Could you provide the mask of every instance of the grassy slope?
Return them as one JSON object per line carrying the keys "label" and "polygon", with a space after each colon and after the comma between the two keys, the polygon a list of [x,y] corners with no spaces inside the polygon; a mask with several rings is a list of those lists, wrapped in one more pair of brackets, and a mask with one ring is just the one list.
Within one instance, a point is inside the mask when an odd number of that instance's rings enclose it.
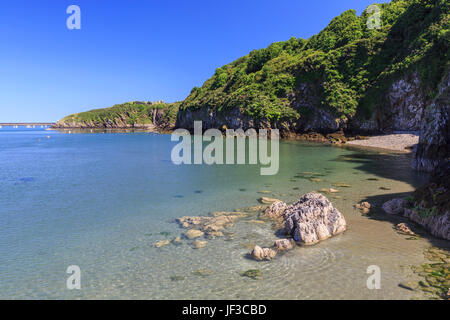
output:
{"label": "grassy slope", "polygon": [[103,109],[97,109],[67,116],[58,122],[61,123],[68,123],[89,124],[96,127],[103,127],[107,123],[122,123],[126,125],[143,124],[152,124],[153,118],[152,114],[154,110],[162,111],[163,117],[162,122],[169,124],[175,123],[179,105],[179,103],[160,103],[150,104],[139,102],[130,102],[128,103],[118,104],[112,107]]}

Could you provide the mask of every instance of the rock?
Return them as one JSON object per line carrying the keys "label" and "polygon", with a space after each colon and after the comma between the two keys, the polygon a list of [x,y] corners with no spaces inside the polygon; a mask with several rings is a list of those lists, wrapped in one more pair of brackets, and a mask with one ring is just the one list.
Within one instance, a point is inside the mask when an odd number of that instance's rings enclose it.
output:
{"label": "rock", "polygon": [[272,203],[280,201],[279,199],[270,198],[266,197],[262,197],[258,199],[258,201],[264,204],[272,204]]}
{"label": "rock", "polygon": [[396,198],[386,202],[382,205],[382,209],[388,214],[403,214],[404,207],[405,203],[405,200],[401,198]]}
{"label": "rock", "polygon": [[196,240],[193,242],[193,246],[195,249],[199,249],[205,247],[207,243],[207,241]]}
{"label": "rock", "polygon": [[170,240],[162,240],[160,241],[159,241],[153,244],[153,246],[159,248],[170,244]]}
{"label": "rock", "polygon": [[333,186],[338,187],[344,187],[348,188],[352,186],[350,184],[338,182],[339,183],[334,183]]}
{"label": "rock", "polygon": [[417,223],[424,227],[426,229],[434,236],[448,240],[450,240],[450,210],[443,214],[439,215],[421,216],[416,210],[412,209],[404,209],[404,216]]}
{"label": "rock", "polygon": [[177,245],[181,244],[182,240],[181,241],[181,237],[177,236],[178,237],[175,237],[172,241],[173,244]]}
{"label": "rock", "polygon": [[406,223],[400,223],[396,225],[395,228],[399,233],[406,235],[410,235],[414,236],[415,234]]}
{"label": "rock", "polygon": [[294,246],[295,242],[293,239],[280,239],[275,241],[274,245],[278,251],[283,251],[291,249]]}
{"label": "rock", "polygon": [[370,209],[371,207],[370,203],[366,202],[362,202],[360,203],[355,205],[355,208],[360,209],[361,209],[365,208]]}
{"label": "rock", "polygon": [[261,216],[264,218],[274,219],[282,217],[287,207],[287,204],[281,201],[278,201],[273,203],[267,208],[266,209]]}
{"label": "rock", "polygon": [[171,281],[181,281],[185,279],[185,277],[183,276],[175,275],[170,277]]}
{"label": "rock", "polygon": [[450,72],[449,70],[438,88],[438,93],[434,100],[425,108],[420,130],[419,141],[415,155],[413,167],[418,170],[432,172],[440,163],[448,161],[450,157],[450,106],[449,102],[450,96]]}
{"label": "rock", "polygon": [[339,191],[339,190],[331,188],[323,188],[318,191],[321,192],[328,194],[331,193],[338,193]]}
{"label": "rock", "polygon": [[201,231],[196,229],[191,229],[186,232],[185,231],[185,235],[188,239],[192,239],[196,238],[201,237],[204,235],[204,232]]}
{"label": "rock", "polygon": [[217,237],[222,237],[225,235],[220,231],[216,231],[212,232],[208,232],[207,234],[207,238],[210,239],[215,239]]}
{"label": "rock", "polygon": [[175,220],[184,228],[191,228],[200,224],[203,224],[208,218],[209,217],[195,216],[185,216]]}
{"label": "rock", "polygon": [[362,214],[368,214],[370,212],[371,204],[367,202],[361,202],[361,203],[354,205],[354,207],[360,210]]}
{"label": "rock", "polygon": [[294,238],[295,241],[308,245],[310,245],[340,233],[346,230],[346,222],[343,215],[336,209],[326,197],[321,194],[312,192],[302,196],[298,201],[288,207],[284,213],[285,223],[285,231]]}
{"label": "rock", "polygon": [[258,246],[255,246],[251,253],[251,255],[254,259],[259,261],[264,260],[269,260],[273,259],[276,255],[276,251],[270,248],[262,248]]}
{"label": "rock", "polygon": [[212,270],[208,269],[199,269],[192,272],[195,275],[203,277],[206,277],[212,274],[213,273]]}
{"label": "rock", "polygon": [[210,213],[210,214],[212,217],[227,216],[237,217],[237,216],[241,217],[247,215],[243,212],[237,211],[230,212],[224,211],[215,211]]}
{"label": "rock", "polygon": [[[213,212],[214,216],[186,216],[175,220],[184,228],[197,228],[190,231],[186,232],[186,236],[190,239],[188,235],[196,237],[202,236],[204,232],[205,233],[213,237],[222,235],[218,232],[225,228],[231,227],[236,219],[241,217],[246,214],[239,212]],[[202,231],[202,234],[198,233]],[[196,234],[199,236],[194,236]]]}
{"label": "rock", "polygon": [[261,277],[262,275],[261,271],[257,269],[250,269],[246,271],[241,273],[240,275],[244,277],[248,277],[253,279],[257,279]]}

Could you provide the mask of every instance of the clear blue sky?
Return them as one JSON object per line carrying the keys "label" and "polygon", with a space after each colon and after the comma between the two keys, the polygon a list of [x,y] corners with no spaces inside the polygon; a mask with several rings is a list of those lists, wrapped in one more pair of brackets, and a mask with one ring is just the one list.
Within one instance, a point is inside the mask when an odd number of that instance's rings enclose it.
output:
{"label": "clear blue sky", "polygon": [[[193,86],[199,86],[214,73],[215,69],[238,58],[254,49],[266,47],[272,42],[286,40],[293,36],[307,38],[323,29],[331,19],[348,9],[356,9],[359,15],[373,0],[201,0],[178,1],[168,0],[38,0],[4,0],[0,10],[0,122],[22,122],[55,121],[69,114],[135,100],[163,100],[169,102],[184,99]],[[66,26],[66,7],[76,3],[81,9],[81,30],[68,30]]]}

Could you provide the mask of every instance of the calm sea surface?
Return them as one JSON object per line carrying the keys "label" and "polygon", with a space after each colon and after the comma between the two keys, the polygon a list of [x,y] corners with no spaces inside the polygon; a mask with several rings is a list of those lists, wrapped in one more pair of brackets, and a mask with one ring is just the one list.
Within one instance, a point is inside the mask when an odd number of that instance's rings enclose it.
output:
{"label": "calm sea surface", "polygon": [[[174,165],[170,159],[171,150],[176,143],[170,141],[170,136],[145,133],[73,133],[34,129],[2,127],[0,133],[0,299],[133,299],[341,299],[412,299],[419,294],[398,287],[397,283],[415,278],[408,266],[424,262],[423,250],[429,245],[426,240],[407,240],[392,229],[393,222],[384,220],[383,215],[363,216],[352,205],[365,199],[379,207],[383,200],[410,192],[427,178],[409,169],[410,156],[342,148],[304,142],[284,141],[280,143],[280,170],[276,176],[260,176],[259,165]],[[212,211],[231,210],[257,205],[261,190],[273,191],[268,195],[291,203],[304,193],[331,186],[337,182],[351,184],[348,188],[338,188],[340,193],[327,196],[346,218],[349,229],[343,234],[310,247],[298,247],[269,262],[256,262],[245,257],[254,244],[270,246],[277,237],[269,224],[248,223],[255,215],[239,221],[229,230],[234,237],[209,240],[205,248],[193,250],[191,241],[184,239],[180,246],[153,247],[154,242],[182,235],[183,231],[173,220],[184,215],[206,215]],[[372,264],[381,268],[381,290],[369,290],[366,285],[367,269]],[[81,268],[81,290],[66,289],[67,269],[72,264]],[[241,273],[249,269],[261,269],[262,277],[258,280],[242,277]],[[303,172],[322,173],[321,182],[313,182],[297,175]]]}

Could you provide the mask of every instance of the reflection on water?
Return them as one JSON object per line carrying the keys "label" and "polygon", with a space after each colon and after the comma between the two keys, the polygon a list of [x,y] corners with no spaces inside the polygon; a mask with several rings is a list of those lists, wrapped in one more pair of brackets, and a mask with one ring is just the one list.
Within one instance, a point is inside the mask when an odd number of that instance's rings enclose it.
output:
{"label": "reflection on water", "polygon": [[[408,266],[423,262],[423,249],[429,244],[424,239],[409,241],[392,230],[392,222],[363,216],[352,205],[367,198],[379,208],[383,197],[410,192],[427,178],[409,169],[410,156],[382,154],[366,151],[343,149],[319,144],[285,141],[280,144],[280,170],[276,176],[261,176],[257,165],[216,166],[172,165],[169,152],[176,143],[170,141],[170,136],[147,133],[63,134],[57,131],[35,131],[0,132],[0,229],[1,280],[0,298],[71,298],[205,299],[357,299],[393,299],[414,297],[419,294],[398,287],[398,283],[413,277]],[[183,231],[173,220],[184,215],[205,215],[212,211],[229,210],[257,205],[262,190],[271,192],[268,196],[291,202],[307,192],[340,184],[348,187],[339,187],[339,193],[327,196],[345,216],[349,227],[345,233],[311,247],[299,247],[281,255],[271,262],[256,262],[245,257],[252,245],[270,246],[277,237],[269,224],[257,224],[240,221],[228,230],[228,236],[208,241],[205,248],[193,249],[191,240],[182,239],[181,244],[155,248],[154,242],[181,236]],[[66,270],[69,265],[80,265],[82,276],[82,289],[70,291],[65,288]],[[366,289],[367,267],[374,264],[380,266],[382,274],[380,291]],[[262,276],[258,281],[240,274],[249,269],[260,269]],[[306,178],[314,172],[317,179]],[[256,218],[256,213],[245,220]]]}

